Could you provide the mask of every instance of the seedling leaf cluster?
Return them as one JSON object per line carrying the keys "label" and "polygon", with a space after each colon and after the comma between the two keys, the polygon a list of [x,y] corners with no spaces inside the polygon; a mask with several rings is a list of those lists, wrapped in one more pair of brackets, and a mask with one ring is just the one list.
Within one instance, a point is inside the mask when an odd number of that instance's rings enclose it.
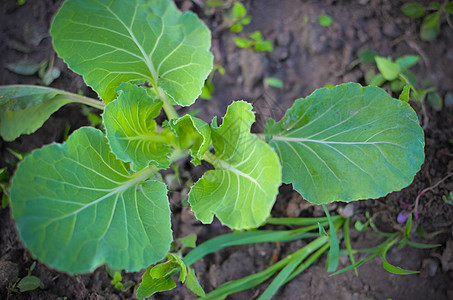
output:
{"label": "seedling leaf cluster", "polygon": [[[72,70],[82,75],[86,83],[97,92],[103,102],[58,90],[32,86],[6,86],[0,88],[1,135],[7,140],[35,131],[57,109],[70,102],[77,102],[101,109],[105,132],[89,126],[76,130],[63,145],[54,143],[34,151],[20,163],[12,180],[10,205],[21,239],[33,255],[46,264],[69,273],[88,273],[104,263],[117,270],[136,271],[148,267],[137,294],[140,298],[175,286],[171,276],[180,271],[180,280],[199,295],[203,293],[188,262],[170,251],[172,237],[168,189],[159,172],[188,155],[195,166],[205,161],[213,165],[191,188],[188,201],[195,216],[203,223],[211,223],[215,215],[224,225],[240,230],[258,227],[268,219],[282,182],[289,183],[308,200],[316,204],[380,197],[409,185],[424,160],[424,136],[415,113],[406,102],[394,99],[378,87],[364,87],[354,82],[317,90],[310,96],[297,100],[280,121],[269,119],[264,133],[250,133],[255,117],[252,105],[244,101],[232,102],[221,122],[215,118],[210,123],[190,115],[179,116],[175,106],[190,106],[198,97],[213,66],[209,29],[191,12],[181,13],[171,0],[140,1],[100,0],[66,0],[52,23],[51,32],[55,49]],[[324,236],[315,241],[312,248],[296,253],[265,276],[269,276],[282,267],[284,271],[266,293],[267,297],[300,270],[299,265],[307,256],[329,241],[329,237]],[[330,219],[330,270],[336,269],[339,249],[334,246],[337,223]],[[156,121],[163,109],[167,119],[163,124]],[[167,256],[167,263],[149,267]]]}

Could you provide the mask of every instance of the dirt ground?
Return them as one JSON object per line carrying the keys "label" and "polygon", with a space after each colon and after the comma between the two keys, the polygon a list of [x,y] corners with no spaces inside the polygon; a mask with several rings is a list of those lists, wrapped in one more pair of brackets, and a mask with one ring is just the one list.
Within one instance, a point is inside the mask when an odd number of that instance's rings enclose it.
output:
{"label": "dirt ground", "polygon": [[[453,30],[444,21],[439,38],[430,42],[421,41],[418,34],[421,21],[408,18],[401,13],[400,8],[404,1],[377,0],[340,1],[330,0],[244,0],[252,21],[239,36],[258,30],[275,45],[274,51],[265,54],[237,48],[232,41],[234,34],[223,28],[221,10],[208,16],[193,1],[181,0],[176,3],[184,10],[191,9],[200,15],[213,32],[213,51],[216,59],[226,70],[225,75],[216,74],[214,78],[215,91],[211,101],[199,100],[191,109],[201,108],[199,117],[209,122],[213,116],[223,116],[232,100],[243,99],[253,103],[258,119],[252,130],[259,132],[269,117],[279,119],[295,99],[307,96],[316,89],[329,84],[338,84],[351,81],[365,84],[364,74],[370,67],[354,64],[361,48],[371,48],[383,56],[399,57],[410,54],[421,56],[420,62],[412,69],[420,80],[430,79],[432,84],[442,96],[453,91]],[[421,197],[418,218],[414,224],[427,232],[442,231],[435,238],[416,240],[427,243],[440,243],[441,247],[425,250],[406,247],[399,251],[395,246],[387,255],[391,263],[404,268],[422,271],[416,275],[398,276],[385,271],[379,259],[374,259],[360,267],[358,277],[351,271],[330,278],[325,270],[325,257],[281,289],[274,299],[453,299],[453,206],[442,201],[442,196],[453,189],[453,179],[451,178]],[[0,299],[129,299],[133,297],[132,291],[122,292],[114,289],[103,266],[91,274],[73,276],[53,270],[38,262],[33,274],[41,279],[41,287],[33,291],[21,293],[12,292],[6,288],[15,277],[24,277],[34,260],[20,242],[8,208],[0,210]],[[403,228],[396,220],[398,214],[406,208],[403,203],[413,204],[420,191],[433,185],[453,171],[453,106],[445,107],[439,112],[426,105],[425,110],[412,103],[423,123],[426,141],[426,160],[411,186],[376,200],[365,200],[354,203],[354,220],[364,220],[365,211],[376,217],[377,226],[383,231],[392,232]],[[6,65],[27,57],[37,62],[55,56],[48,33],[51,20],[62,1],[58,0],[29,0],[22,6],[16,6],[16,0],[4,0],[0,8],[0,84],[41,84],[38,76],[22,76],[6,70]],[[194,266],[200,282],[207,292],[224,283],[268,268],[274,254],[284,255],[305,245],[307,241],[297,241],[279,246],[274,242],[229,248],[201,259]],[[40,130],[31,135],[22,136],[13,142],[0,141],[0,167],[9,166],[10,170],[14,169],[9,162],[16,160],[7,148],[27,152],[54,141],[62,142],[65,130],[70,132],[89,123],[78,105],[66,105],[53,115]],[[188,190],[179,188],[170,194],[174,237],[179,238],[196,232],[199,242],[230,231],[216,223],[206,226],[196,221],[181,201]],[[282,186],[272,215],[277,217],[318,216],[323,214],[322,209],[307,205],[289,185]],[[81,77],[70,71],[59,58],[54,63],[63,73],[50,86],[74,92],[82,91],[87,96],[96,97],[95,93],[85,86]],[[376,245],[381,240],[372,232],[361,233],[353,230],[351,234],[353,247],[359,249]],[[156,295],[150,299],[196,299],[195,295],[183,287],[178,286],[174,290]],[[256,299],[267,285],[262,285],[254,289],[233,295],[228,299]],[[203,167],[194,168],[188,163],[180,164],[193,181],[202,174]],[[266,77],[277,77],[284,82],[284,89],[268,87],[263,82]],[[319,26],[317,19],[320,15],[330,15],[334,21],[330,27]],[[140,281],[140,272],[124,275],[124,280]],[[331,213],[336,214],[344,203],[330,205]],[[349,260],[341,258],[340,267],[349,266]],[[188,110],[182,107],[181,114]]]}

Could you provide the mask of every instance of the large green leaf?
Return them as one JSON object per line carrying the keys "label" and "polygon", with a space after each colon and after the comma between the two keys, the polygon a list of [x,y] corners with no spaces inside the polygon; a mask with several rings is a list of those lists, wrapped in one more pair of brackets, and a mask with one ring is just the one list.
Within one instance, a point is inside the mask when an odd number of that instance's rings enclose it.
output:
{"label": "large green leaf", "polygon": [[51,29],[54,46],[59,56],[63,58],[70,68],[83,76],[85,80],[100,96],[107,103],[116,98],[115,88],[122,82],[134,80],[145,80],[162,90],[174,103],[187,106],[193,103],[198,96],[212,67],[213,57],[209,50],[211,44],[210,31],[192,12],[182,14],[170,0],[128,0],[67,0],[60,9],[53,22]]}
{"label": "large green leaf", "polygon": [[36,258],[58,269],[72,273],[88,272],[105,263],[116,269],[125,269],[129,271],[137,271],[163,258],[169,249],[172,238],[169,206],[166,187],[162,182],[151,180],[145,181],[157,170],[147,169],[140,173],[130,175],[124,163],[117,159],[110,151],[107,141],[100,130],[84,127],[73,133],[65,144],[52,144],[34,151],[21,162],[12,181],[11,194],[11,207],[13,216],[17,223],[18,231],[26,246]]}
{"label": "large green leaf", "polygon": [[376,87],[366,87],[353,83],[347,83],[331,89],[327,88],[319,89],[307,98],[297,100],[287,112],[281,121],[277,122],[271,119],[267,126],[271,145],[277,152],[282,163],[284,183],[292,183],[294,188],[308,201],[319,204],[335,201],[351,201],[361,199],[380,197],[409,185],[424,160],[424,135],[414,111],[407,103],[394,99],[381,89]]}
{"label": "large green leaf", "polygon": [[13,85],[9,86],[0,86],[0,135],[6,140],[10,142],[22,134],[28,134],[32,133],[41,127],[46,120],[56,111],[62,106],[68,103],[76,101],[63,95],[65,93],[54,89],[36,86],[18,85]]}
{"label": "large green leaf", "polygon": [[117,99],[106,106],[103,118],[106,130],[106,134],[113,153],[119,158],[126,162],[132,162],[132,170],[139,171],[153,163],[160,167],[165,168],[169,166],[169,159],[172,149],[167,145],[171,140],[168,130],[158,134],[155,119],[159,114],[163,104],[161,100],[154,99],[147,89],[128,83],[123,83],[118,88],[119,95]]}
{"label": "large green leaf", "polygon": [[189,149],[189,152],[192,157],[192,162],[196,165],[200,164],[202,158],[204,154],[208,149],[210,145],[211,141],[211,131],[209,125],[205,122],[197,118],[190,115],[186,115],[176,120],[174,119],[169,121],[168,125],[175,134],[176,136],[175,142],[181,150]]}
{"label": "large green leaf", "polygon": [[204,158],[213,164],[216,169],[206,172],[203,176],[192,188],[189,194],[189,202],[196,217],[204,223],[212,222],[214,213],[223,224],[235,229],[258,227],[269,215],[276,198],[281,181],[281,170],[277,155],[268,145],[250,133],[251,126],[255,119],[250,103],[239,101],[230,105],[220,127],[217,127],[214,120],[212,126],[212,141],[216,155],[206,152]]}

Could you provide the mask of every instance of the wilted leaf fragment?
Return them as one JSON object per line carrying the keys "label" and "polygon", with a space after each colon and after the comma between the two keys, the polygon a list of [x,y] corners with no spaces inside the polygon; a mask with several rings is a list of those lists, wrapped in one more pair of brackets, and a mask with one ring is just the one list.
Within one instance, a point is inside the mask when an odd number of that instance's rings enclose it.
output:
{"label": "wilted leaf fragment", "polygon": [[63,58],[70,68],[83,76],[85,80],[100,96],[107,103],[116,98],[115,90],[120,83],[135,80],[144,80],[149,82],[155,87],[160,87],[175,104],[188,106],[193,103],[201,92],[204,82],[212,68],[213,57],[209,50],[211,43],[210,32],[203,22],[190,12],[182,14],[170,0],[156,0],[152,1],[136,0],[125,1],[119,0],[68,0],[63,4],[53,22],[51,29],[54,46],[59,56]]}
{"label": "wilted leaf fragment", "polygon": [[166,187],[163,183],[151,180],[145,181],[156,171],[148,169],[143,172],[130,175],[124,163],[118,160],[110,151],[107,141],[100,130],[84,127],[73,133],[65,144],[52,144],[34,151],[21,162],[12,181],[11,194],[11,209],[20,235],[26,246],[36,258],[60,270],[72,273],[88,272],[105,263],[116,269],[125,269],[129,271],[137,271],[163,258],[169,249],[172,238],[169,206]]}
{"label": "wilted leaf fragment", "polygon": [[381,89],[376,87],[366,87],[353,83],[347,83],[331,89],[321,88],[306,98],[297,100],[280,122],[270,120],[267,126],[271,145],[279,155],[283,171],[283,182],[292,183],[294,188],[308,201],[319,204],[335,201],[350,201],[369,198],[377,198],[404,187],[411,183],[415,174],[419,170],[424,158],[424,135],[414,111],[407,103],[394,99]]}
{"label": "wilted leaf fragment", "polygon": [[49,88],[36,86],[20,85],[12,85],[8,86],[0,86],[0,135],[7,141],[11,141],[23,134],[28,134],[32,133],[41,127],[46,120],[56,111],[65,104],[77,101],[64,96],[64,92]]}
{"label": "wilted leaf fragment", "polygon": [[163,104],[161,100],[154,99],[147,89],[128,83],[123,83],[118,88],[119,98],[105,106],[105,111],[103,117],[107,137],[113,153],[120,159],[126,162],[132,162],[132,170],[139,171],[148,166],[152,163],[164,169],[169,166],[169,156],[173,150],[168,145],[170,142],[170,137],[168,132],[157,133],[156,124],[154,120],[159,114]]}
{"label": "wilted leaf fragment", "polygon": [[262,223],[269,215],[276,198],[281,180],[281,170],[278,158],[273,150],[265,143],[250,133],[251,126],[255,119],[251,104],[239,100],[230,105],[223,120],[223,124],[219,128],[213,121],[211,137],[216,155],[206,152],[205,156],[217,169],[206,172],[203,176],[192,188],[189,194],[189,200],[196,217],[204,223],[212,222],[214,213],[223,224],[235,229],[240,229],[256,227]]}

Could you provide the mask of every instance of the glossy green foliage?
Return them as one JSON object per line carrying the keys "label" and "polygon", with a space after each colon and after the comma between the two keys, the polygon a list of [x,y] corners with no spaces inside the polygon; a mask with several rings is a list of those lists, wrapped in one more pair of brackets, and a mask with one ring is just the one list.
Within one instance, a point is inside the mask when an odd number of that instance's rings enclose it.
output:
{"label": "glossy green foliage", "polygon": [[63,58],[70,68],[83,76],[87,84],[91,86],[107,104],[117,97],[115,90],[121,83],[134,80],[147,81],[167,97],[175,104],[190,105],[196,100],[212,67],[213,56],[209,51],[211,39],[209,30],[195,14],[188,12],[182,14],[170,0],[156,0],[152,1],[138,0],[125,1],[117,0],[67,0],[60,9],[52,24],[51,30],[54,46],[59,56]]}
{"label": "glossy green foliage", "polygon": [[214,213],[223,224],[235,229],[253,228],[261,224],[269,215],[276,198],[281,180],[281,171],[278,158],[273,150],[265,143],[250,133],[251,126],[255,119],[251,105],[241,100],[230,105],[224,118],[221,126],[217,127],[214,120],[212,127],[212,138],[215,154],[206,153],[205,158],[215,166],[215,170],[208,171],[203,176],[192,188],[189,194],[189,200],[196,217],[204,223],[212,222]]}
{"label": "glossy green foliage", "polygon": [[70,273],[88,272],[105,263],[109,264],[112,268],[137,271],[163,258],[168,251],[172,237],[170,226],[170,212],[164,184],[153,180],[144,181],[153,175],[154,169],[131,175],[123,162],[119,161],[110,151],[106,140],[101,131],[86,127],[74,132],[65,144],[52,144],[34,151],[21,162],[12,181],[11,194],[11,210],[16,221],[19,233],[25,244],[34,256],[51,266]]}
{"label": "glossy green foliage", "polygon": [[126,162],[132,162],[132,169],[138,172],[152,163],[164,169],[170,165],[169,156],[173,151],[168,145],[171,140],[171,136],[168,131],[160,133],[157,130],[157,125],[154,119],[159,115],[163,104],[161,100],[154,96],[149,89],[140,87],[129,83],[122,83],[117,90],[119,94],[117,99],[106,106],[103,116],[104,123],[106,130],[106,135],[113,153],[120,159]]}
{"label": "glossy green foliage", "polygon": [[335,201],[350,201],[369,198],[377,198],[404,187],[411,183],[415,174],[419,170],[424,158],[424,136],[416,115],[412,108],[406,103],[392,98],[381,89],[373,87],[363,87],[358,84],[350,83],[331,88],[319,89],[307,98],[297,100],[280,122],[276,122],[271,119],[267,126],[270,144],[279,155],[283,170],[283,182],[292,183],[294,188],[308,201],[319,204]]}

